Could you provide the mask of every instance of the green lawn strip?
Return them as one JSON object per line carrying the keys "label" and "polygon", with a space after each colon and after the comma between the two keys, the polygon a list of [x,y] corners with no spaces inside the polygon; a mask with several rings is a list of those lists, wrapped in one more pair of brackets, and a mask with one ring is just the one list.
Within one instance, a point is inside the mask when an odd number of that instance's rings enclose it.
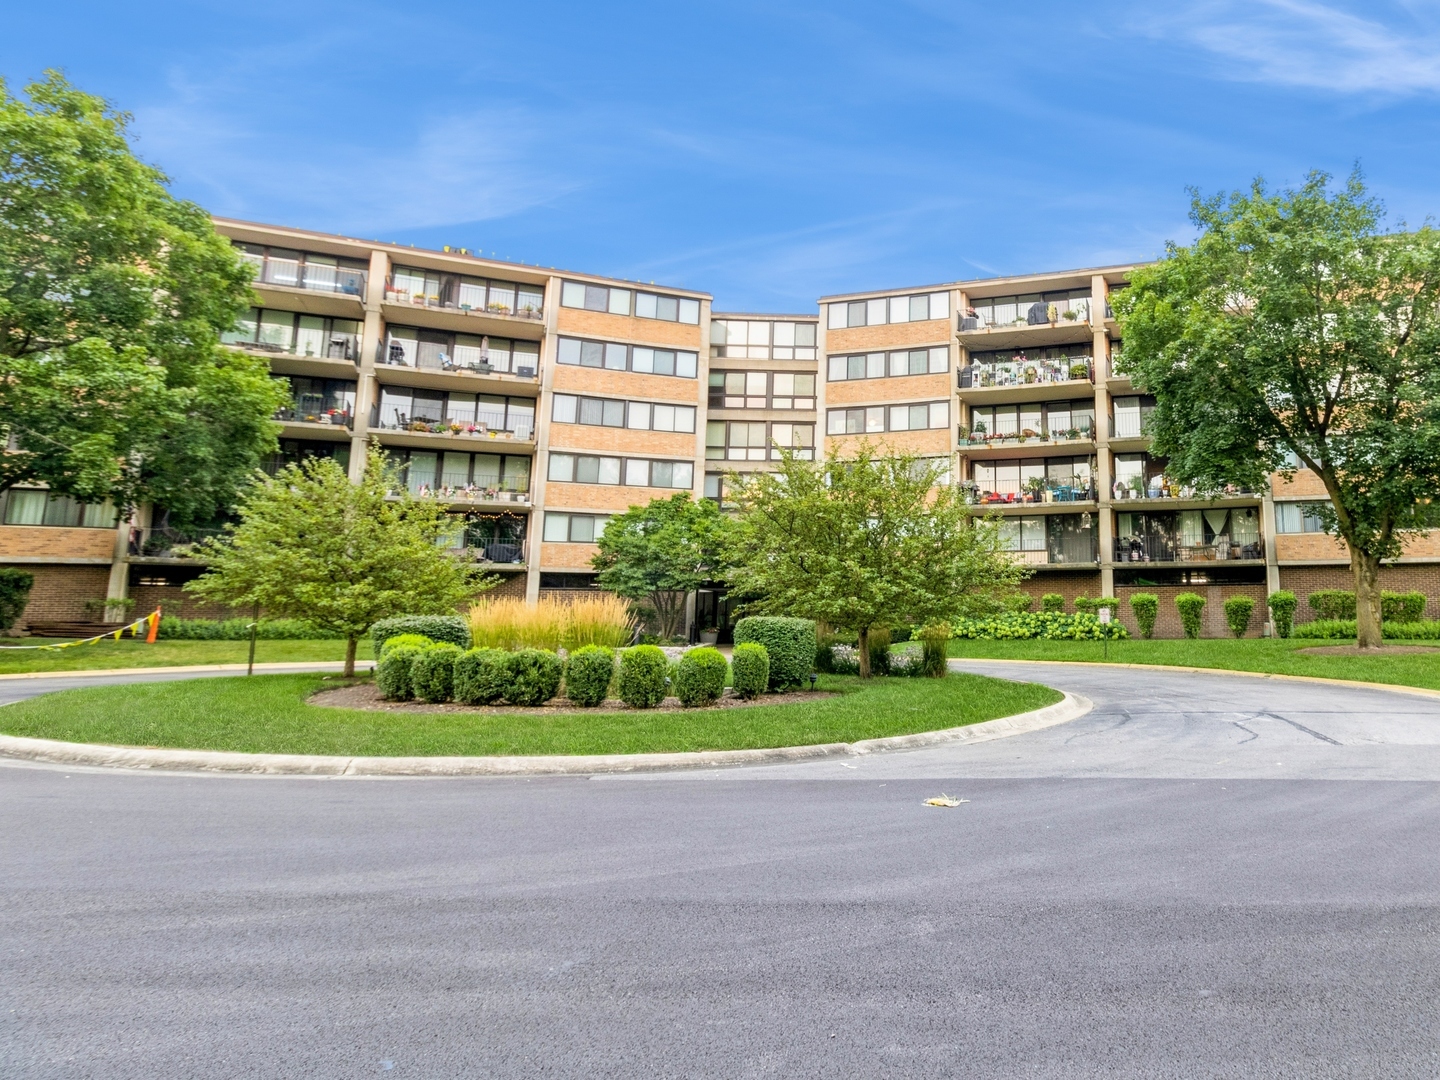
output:
{"label": "green lawn strip", "polygon": [[[126,637],[118,642],[111,640],[54,651],[0,648],[0,674],[142,667],[158,667],[242,663],[247,662],[249,641],[162,640],[152,645]],[[332,640],[263,640],[256,643],[256,663],[343,661],[345,642]],[[368,637],[359,644],[359,659],[368,661],[373,657]],[[42,643],[40,639],[25,639],[27,645]]]}
{"label": "green lawn strip", "polygon": [[876,679],[866,685],[854,677],[821,677],[819,688],[840,691],[840,695],[797,704],[673,712],[578,712],[548,715],[393,712],[326,708],[307,705],[304,698],[326,684],[319,675],[279,675],[205,679],[72,690],[39,697],[0,709],[0,728],[5,734],[114,745],[176,747],[230,751],[365,756],[500,755],[560,755],[721,750],[853,741],[955,727],[1028,711],[1057,702],[1063,695],[1045,686],[954,673],[946,679]]}
{"label": "green lawn strip", "polygon": [[[1222,669],[1401,685],[1440,690],[1440,652],[1368,657],[1302,653],[1302,649],[1346,642],[1270,639],[1131,640],[1109,643],[1109,662]],[[1004,660],[1040,660],[1103,663],[1104,643],[1084,641],[991,641],[957,640],[950,642],[951,657]],[[1414,642],[1418,645],[1435,645],[1431,642]]]}

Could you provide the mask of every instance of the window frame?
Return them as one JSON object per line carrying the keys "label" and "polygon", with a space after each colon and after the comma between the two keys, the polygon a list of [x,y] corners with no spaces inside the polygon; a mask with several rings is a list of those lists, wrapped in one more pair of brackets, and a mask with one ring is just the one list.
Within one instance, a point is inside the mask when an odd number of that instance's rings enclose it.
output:
{"label": "window frame", "polygon": [[[557,335],[556,360],[557,365],[581,367],[597,370],[626,371],[637,374],[690,379],[698,378],[698,351],[577,337],[566,335]],[[670,373],[653,370],[653,353],[672,353],[674,370]],[[585,362],[586,345],[600,349],[600,364],[590,364]],[[634,367],[642,352],[651,352],[651,371]],[[610,362],[616,350],[622,350],[621,361],[624,366],[614,366]],[[567,343],[573,343],[575,359],[564,359]],[[688,366],[688,375],[681,369]]]}

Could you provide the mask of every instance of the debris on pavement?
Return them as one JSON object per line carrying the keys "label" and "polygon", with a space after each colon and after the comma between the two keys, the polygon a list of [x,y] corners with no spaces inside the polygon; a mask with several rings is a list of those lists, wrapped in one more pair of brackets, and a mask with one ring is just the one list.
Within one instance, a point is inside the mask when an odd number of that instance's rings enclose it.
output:
{"label": "debris on pavement", "polygon": [[957,799],[942,793],[940,796],[931,798],[924,801],[924,805],[940,807],[955,807],[970,801],[966,799]]}

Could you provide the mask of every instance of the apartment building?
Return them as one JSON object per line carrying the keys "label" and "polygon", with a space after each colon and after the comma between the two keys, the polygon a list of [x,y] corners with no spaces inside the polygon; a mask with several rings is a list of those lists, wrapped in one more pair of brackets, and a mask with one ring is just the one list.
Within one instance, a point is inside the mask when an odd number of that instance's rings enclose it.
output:
{"label": "apartment building", "polygon": [[[316,456],[333,458],[357,476],[371,442],[386,449],[411,494],[443,501],[455,524],[445,543],[454,555],[502,576],[501,592],[528,597],[594,587],[590,562],[607,521],[630,506],[679,491],[724,500],[725,474],[771,468],[783,445],[804,455],[840,451],[866,440],[939,461],[947,482],[965,485],[977,512],[1001,515],[1008,547],[1036,570],[1028,588],[1073,597],[1208,589],[1218,634],[1222,595],[1348,586],[1348,559],[1335,540],[1318,531],[1312,505],[1324,492],[1307,472],[1266,489],[1204,500],[1172,481],[1142,433],[1152,403],[1114,370],[1123,345],[1108,300],[1134,268],[1123,266],[823,297],[817,314],[720,313],[707,293],[485,259],[460,250],[432,251],[218,218],[215,225],[255,268],[257,304],[225,340],[264,358],[291,389],[291,403],[278,414],[280,449],[269,468]],[[137,608],[206,614],[181,588],[203,570],[158,506],[119,522],[114,511],[17,489],[0,496],[0,564],[26,566],[38,579],[25,620],[36,627],[99,619],[99,601],[134,598]],[[1440,537],[1421,537],[1386,572],[1386,585],[1440,595]],[[725,624],[723,589],[700,590],[691,621],[696,627]]]}

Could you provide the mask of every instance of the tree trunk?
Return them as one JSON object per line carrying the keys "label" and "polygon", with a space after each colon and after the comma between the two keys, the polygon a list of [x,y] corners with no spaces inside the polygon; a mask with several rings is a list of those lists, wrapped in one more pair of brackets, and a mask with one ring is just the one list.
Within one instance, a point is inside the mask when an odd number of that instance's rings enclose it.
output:
{"label": "tree trunk", "polygon": [[1383,643],[1381,597],[1378,579],[1379,559],[1351,547],[1351,559],[1356,588],[1357,645],[1362,649],[1379,648]]}
{"label": "tree trunk", "polygon": [[869,650],[869,627],[858,630],[857,650],[861,679],[868,679],[872,675]]}
{"label": "tree trunk", "polygon": [[354,676],[357,647],[357,639],[352,636],[346,638],[346,649],[343,676],[349,678]]}
{"label": "tree trunk", "polygon": [[652,592],[651,597],[656,613],[658,635],[663,639],[667,640],[677,635],[680,622],[683,617],[686,594],[667,590]]}

